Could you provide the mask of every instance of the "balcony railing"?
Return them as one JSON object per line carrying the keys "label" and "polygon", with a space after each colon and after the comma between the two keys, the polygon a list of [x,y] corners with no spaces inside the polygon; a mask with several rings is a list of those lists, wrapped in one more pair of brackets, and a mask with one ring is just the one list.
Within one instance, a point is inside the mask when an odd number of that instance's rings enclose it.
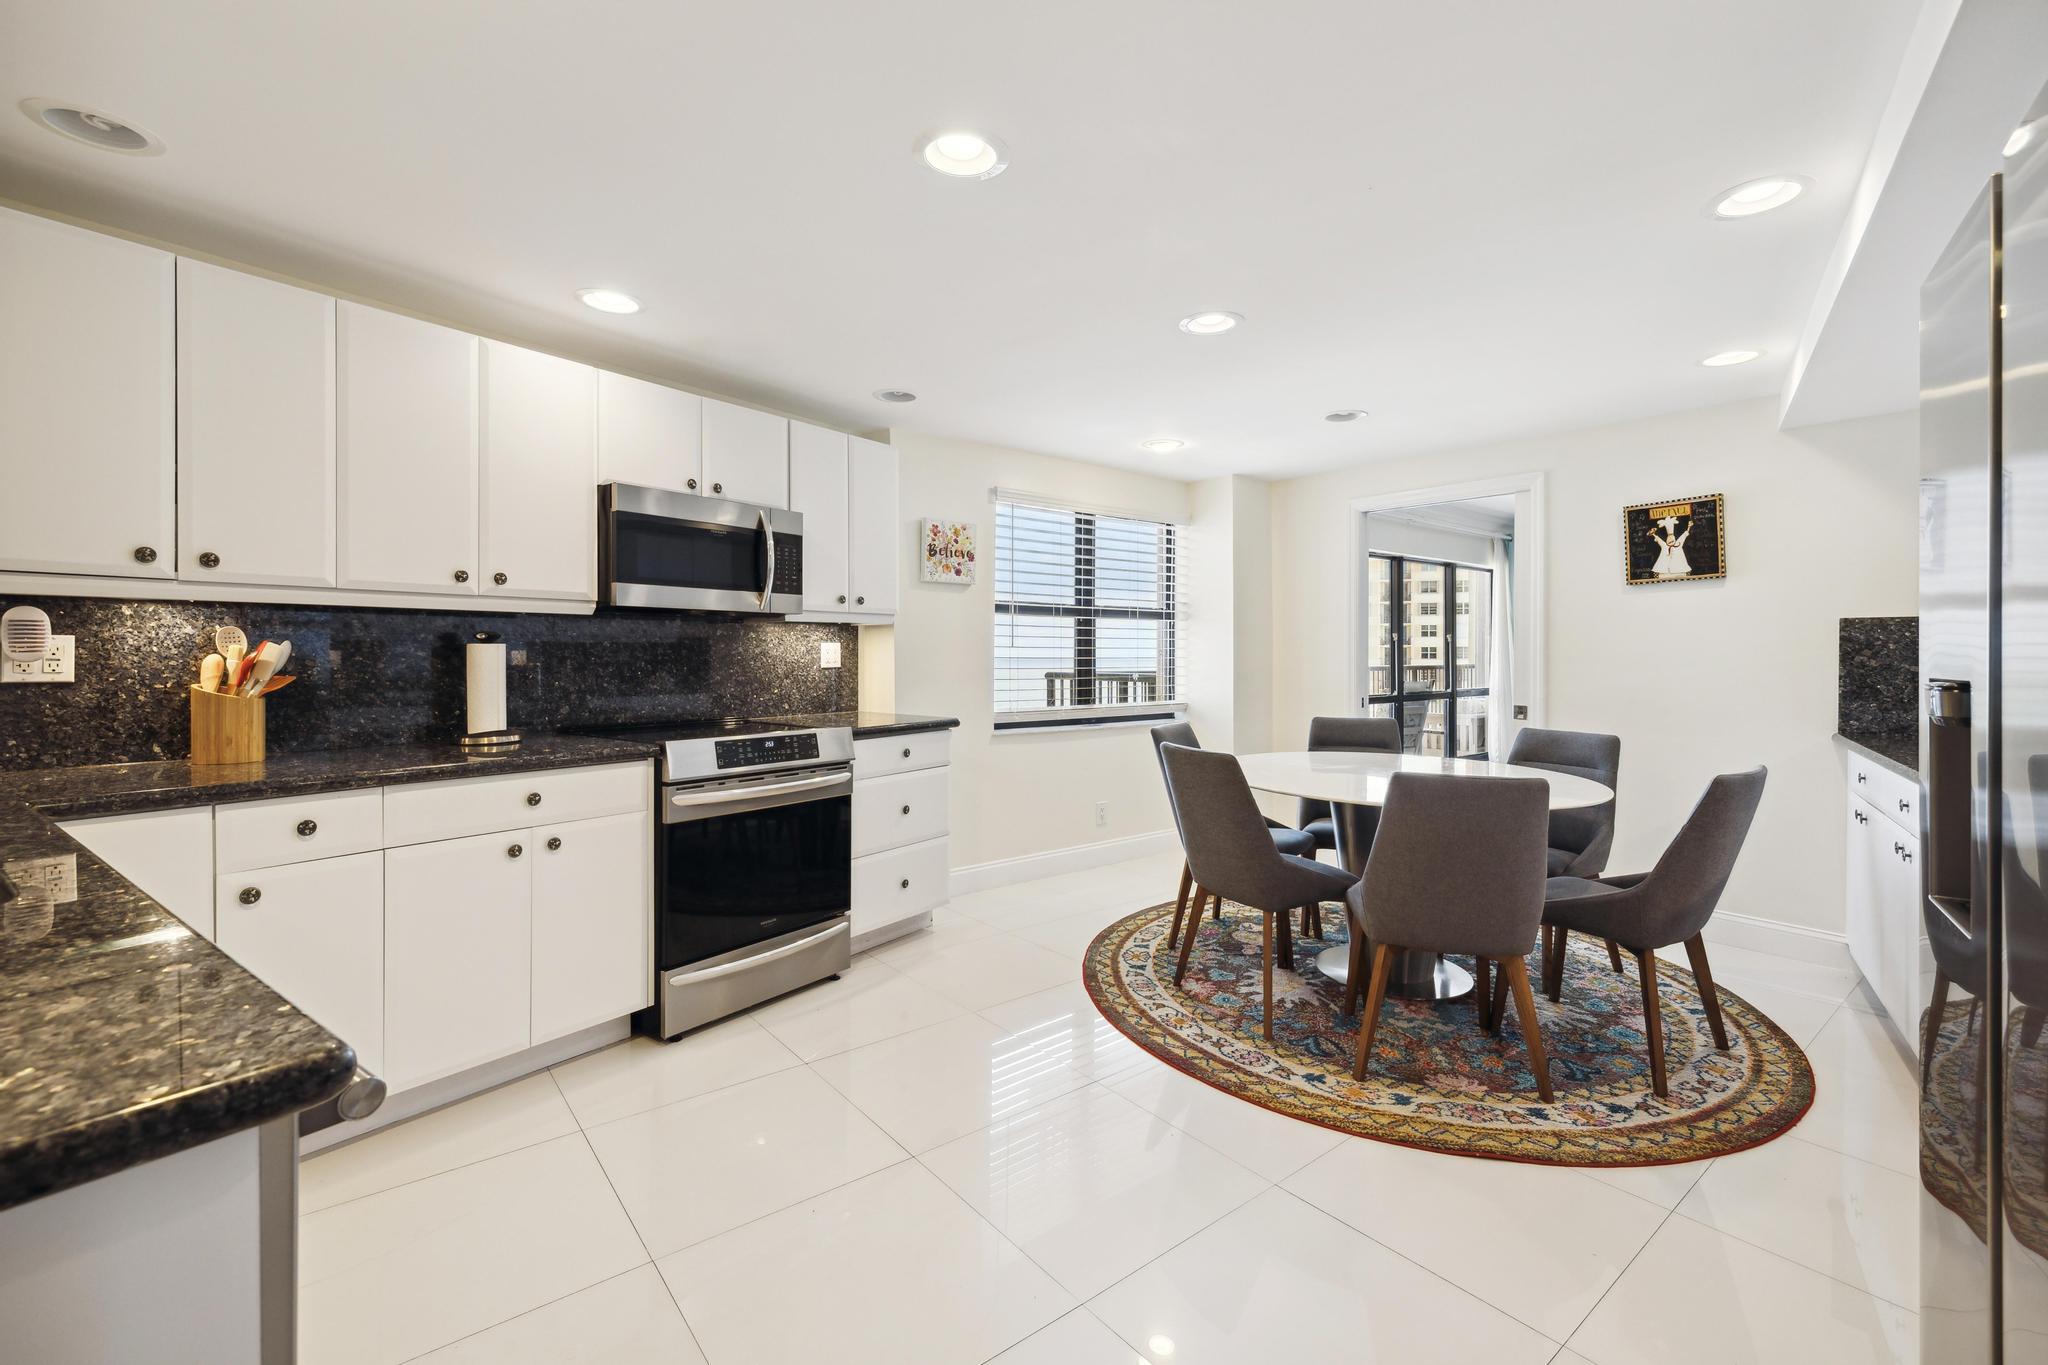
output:
{"label": "balcony railing", "polygon": [[[1095,694],[1092,705],[1144,704],[1159,700],[1158,674],[1154,672],[1098,673],[1093,674]],[[1076,695],[1077,675],[1073,670],[1045,672],[1046,708],[1068,707],[1080,704]]]}

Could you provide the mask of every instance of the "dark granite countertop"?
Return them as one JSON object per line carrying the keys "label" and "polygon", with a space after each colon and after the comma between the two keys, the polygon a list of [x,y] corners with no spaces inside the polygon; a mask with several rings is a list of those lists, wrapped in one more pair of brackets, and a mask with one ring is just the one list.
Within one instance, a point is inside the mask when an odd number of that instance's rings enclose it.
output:
{"label": "dark granite countertop", "polygon": [[781,715],[761,718],[812,728],[851,727],[855,739],[958,728],[958,718],[857,711],[793,715]]}
{"label": "dark granite countertop", "polygon": [[[467,756],[446,746],[425,745],[278,756],[262,764],[211,767],[166,761],[0,774],[0,1209],[79,1184],[312,1106],[334,1095],[354,1071],[354,1052],[56,827],[57,819],[647,758],[652,746],[599,738],[541,737],[508,754]],[[75,870],[76,899],[54,902],[22,864],[40,858],[68,859]]]}
{"label": "dark granite countertop", "polygon": [[1913,731],[1860,731],[1835,733],[1836,740],[1900,776],[1916,781],[1919,777],[1919,735]]}

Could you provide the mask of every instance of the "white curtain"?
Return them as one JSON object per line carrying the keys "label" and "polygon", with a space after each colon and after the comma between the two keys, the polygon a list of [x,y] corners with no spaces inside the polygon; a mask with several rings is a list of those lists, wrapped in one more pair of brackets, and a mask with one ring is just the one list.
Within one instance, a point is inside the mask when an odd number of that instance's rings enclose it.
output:
{"label": "white curtain", "polygon": [[1518,724],[1512,720],[1514,703],[1513,554],[1511,539],[1505,537],[1493,537],[1490,544],[1492,649],[1488,682],[1490,703],[1488,726],[1490,756],[1497,761],[1503,760]]}

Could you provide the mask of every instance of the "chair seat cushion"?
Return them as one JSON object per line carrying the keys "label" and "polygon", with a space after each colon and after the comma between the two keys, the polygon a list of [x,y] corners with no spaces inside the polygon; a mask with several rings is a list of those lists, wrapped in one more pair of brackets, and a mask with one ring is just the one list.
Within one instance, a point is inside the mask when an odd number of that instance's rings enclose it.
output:
{"label": "chair seat cushion", "polygon": [[1302,831],[1312,837],[1315,847],[1334,849],[1337,841],[1333,818],[1324,817],[1307,822]]}
{"label": "chair seat cushion", "polygon": [[1579,855],[1569,849],[1551,848],[1547,850],[1547,875],[1553,879],[1564,875]]}
{"label": "chair seat cushion", "polygon": [[1546,880],[1543,923],[1613,939],[1630,947],[1660,947],[1664,944],[1636,944],[1629,931],[1637,916],[1630,903],[1641,904],[1636,898],[1627,894],[1630,889],[1591,879],[1554,875]]}
{"label": "chair seat cushion", "polygon": [[1313,858],[1317,848],[1317,841],[1310,832],[1282,826],[1271,828],[1270,833],[1276,848],[1281,853],[1304,858]]}

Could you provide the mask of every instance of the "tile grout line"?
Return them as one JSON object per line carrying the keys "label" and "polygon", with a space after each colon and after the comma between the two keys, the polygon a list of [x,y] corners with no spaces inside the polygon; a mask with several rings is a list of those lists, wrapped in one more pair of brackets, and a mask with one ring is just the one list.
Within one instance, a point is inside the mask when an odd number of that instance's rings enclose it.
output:
{"label": "tile grout line", "polygon": [[550,1298],[498,1321],[465,1333],[463,1335],[441,1343],[418,1355],[406,1358],[397,1365],[412,1365],[442,1351],[552,1306],[645,1268],[651,1268],[651,1263],[642,1263],[584,1286]]}

